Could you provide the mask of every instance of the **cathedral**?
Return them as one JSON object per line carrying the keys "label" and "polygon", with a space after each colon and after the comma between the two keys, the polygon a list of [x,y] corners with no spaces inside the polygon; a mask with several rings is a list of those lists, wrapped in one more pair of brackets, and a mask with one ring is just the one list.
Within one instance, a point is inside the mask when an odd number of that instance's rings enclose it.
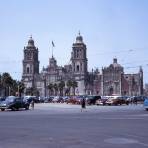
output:
{"label": "cathedral", "polygon": [[[70,59],[71,63],[67,65],[62,66],[58,66],[57,62],[52,53],[52,57],[49,58],[49,62],[47,66],[42,69],[40,73],[39,68],[39,61],[38,57],[39,49],[35,45],[34,41],[31,36],[26,47],[24,47],[24,57],[22,62],[23,64],[23,68],[22,81],[25,86],[25,90],[32,88],[36,90],[39,96],[50,96],[48,86],[50,84],[58,84],[62,81],[66,82],[70,80],[73,80],[77,82],[77,86],[74,94],[79,95],[99,95],[103,96],[114,95],[138,96],[143,94],[143,72],[142,67],[139,67],[139,71],[134,74],[124,74],[124,68],[118,63],[117,58],[113,58],[113,63],[107,67],[103,67],[101,71],[99,69],[95,69],[90,72],[89,73],[88,69],[87,48],[85,42],[84,44],[83,38],[80,34],[76,37],[76,41],[72,44],[72,50]],[[65,84],[62,95],[66,95],[67,87]],[[70,93],[72,96],[73,94],[71,91]]]}

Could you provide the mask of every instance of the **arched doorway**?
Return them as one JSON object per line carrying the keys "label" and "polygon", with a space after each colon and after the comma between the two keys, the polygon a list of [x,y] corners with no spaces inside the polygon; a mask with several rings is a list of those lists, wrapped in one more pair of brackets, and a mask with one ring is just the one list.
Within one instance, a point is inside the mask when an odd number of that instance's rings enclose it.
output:
{"label": "arched doorway", "polygon": [[109,90],[109,95],[112,95],[114,90],[113,91],[113,87],[110,87]]}

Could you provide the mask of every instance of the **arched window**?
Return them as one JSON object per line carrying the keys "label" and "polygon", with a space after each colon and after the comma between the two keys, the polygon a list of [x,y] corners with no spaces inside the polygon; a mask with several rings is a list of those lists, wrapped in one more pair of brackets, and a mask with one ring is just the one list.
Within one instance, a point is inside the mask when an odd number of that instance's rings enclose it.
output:
{"label": "arched window", "polygon": [[27,74],[31,73],[30,72],[30,70],[28,66],[27,68]]}
{"label": "arched window", "polygon": [[79,65],[77,65],[77,72],[79,72]]}
{"label": "arched window", "polygon": [[110,87],[109,90],[109,95],[112,95],[114,90],[113,87]]}
{"label": "arched window", "polygon": [[83,68],[82,70],[83,66],[82,68],[82,62],[80,67],[82,72]]}

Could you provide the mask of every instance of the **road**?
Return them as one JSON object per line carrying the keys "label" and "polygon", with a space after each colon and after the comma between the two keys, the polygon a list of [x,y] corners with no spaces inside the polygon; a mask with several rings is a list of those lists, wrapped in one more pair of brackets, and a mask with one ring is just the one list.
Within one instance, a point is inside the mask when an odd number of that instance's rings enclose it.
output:
{"label": "road", "polygon": [[26,111],[25,110],[15,111],[8,111],[0,112],[0,148],[132,148],[130,147],[139,148],[144,148],[148,147],[148,112],[144,110],[143,105],[115,106],[89,106],[81,113],[79,105],[55,104],[35,104],[35,109]]}

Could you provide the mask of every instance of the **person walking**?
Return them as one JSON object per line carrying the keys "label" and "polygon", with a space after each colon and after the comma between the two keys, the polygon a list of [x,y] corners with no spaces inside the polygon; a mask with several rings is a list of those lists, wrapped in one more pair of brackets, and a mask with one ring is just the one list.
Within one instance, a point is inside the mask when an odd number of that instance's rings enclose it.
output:
{"label": "person walking", "polygon": [[30,104],[32,109],[33,111],[34,109],[34,100],[33,98]]}
{"label": "person walking", "polygon": [[86,102],[85,98],[82,98],[81,103],[81,111],[82,113],[83,109],[86,109]]}

